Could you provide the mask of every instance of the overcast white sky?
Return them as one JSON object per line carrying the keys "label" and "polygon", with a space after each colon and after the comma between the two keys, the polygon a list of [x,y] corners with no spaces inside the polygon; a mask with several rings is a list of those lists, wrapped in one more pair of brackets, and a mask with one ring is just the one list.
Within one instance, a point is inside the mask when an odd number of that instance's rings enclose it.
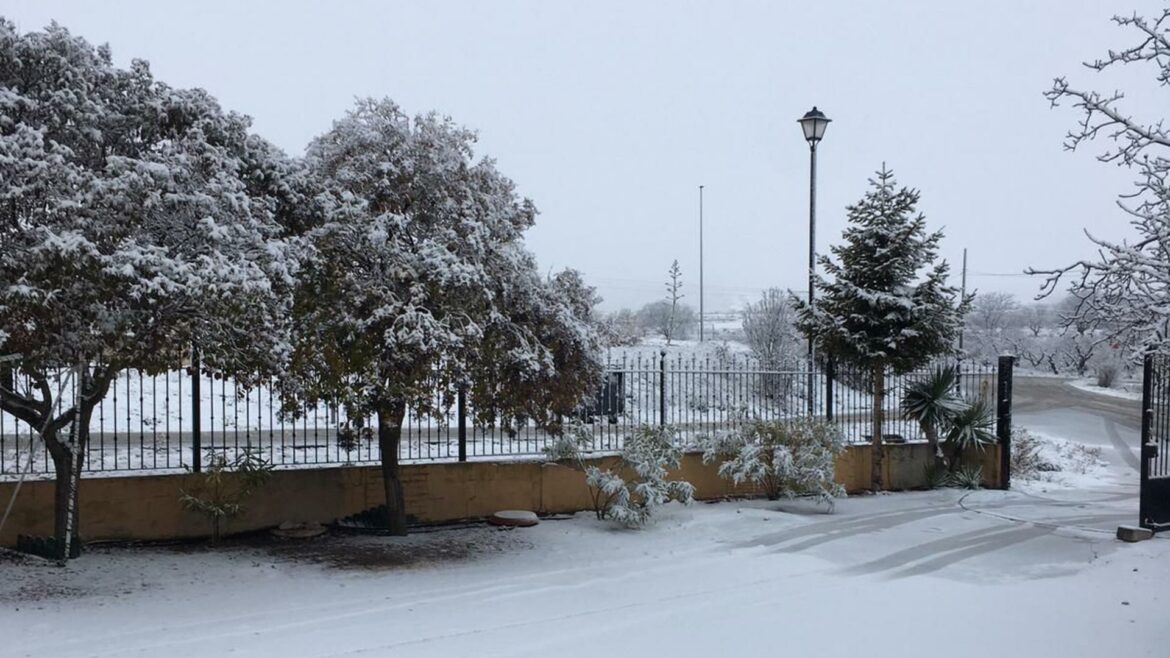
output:
{"label": "overcast white sky", "polygon": [[227,108],[253,116],[255,130],[294,155],[362,96],[390,96],[411,113],[436,109],[479,131],[480,145],[543,211],[527,242],[545,268],[580,268],[606,299],[605,307],[636,306],[662,297],[666,269],[676,257],[683,269],[688,302],[698,306],[698,185],[705,184],[705,283],[707,310],[731,309],[769,285],[804,290],[808,237],[808,150],[795,120],[815,104],[833,119],[818,155],[818,251],[841,238],[845,206],[863,195],[868,177],[885,160],[903,184],[919,188],[929,226],[945,228],[943,252],[957,276],[963,247],[969,248],[969,287],[1033,296],[1040,281],[1017,275],[1028,266],[1055,266],[1093,253],[1082,229],[1120,240],[1129,230],[1113,200],[1129,186],[1130,175],[1094,160],[1095,151],[1065,153],[1061,138],[1078,116],[1069,108],[1051,110],[1042,95],[1056,75],[1068,75],[1075,85],[1130,91],[1129,111],[1139,116],[1164,116],[1170,98],[1145,69],[1108,77],[1087,72],[1079,63],[1132,43],[1134,38],[1107,20],[1115,13],[1153,13],[1161,3],[1152,0],[1015,2],[357,2],[61,2],[49,0],[4,0],[0,13],[28,32],[56,20],[94,43],[109,42],[118,63],[147,58],[157,77],[175,86],[206,88]]}

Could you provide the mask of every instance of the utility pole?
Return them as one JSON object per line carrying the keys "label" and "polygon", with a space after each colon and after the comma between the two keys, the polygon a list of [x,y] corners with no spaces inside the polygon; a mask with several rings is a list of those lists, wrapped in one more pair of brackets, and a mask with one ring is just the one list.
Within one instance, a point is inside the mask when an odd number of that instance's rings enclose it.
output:
{"label": "utility pole", "polygon": [[704,308],[703,244],[703,197],[704,185],[699,185],[699,249],[700,253],[699,266],[699,285],[700,289],[699,300],[700,307],[699,312],[699,339],[701,343],[704,342],[704,327],[705,323]]}
{"label": "utility pole", "polygon": [[[966,297],[967,265],[967,249],[964,247],[963,252],[961,283],[961,293],[960,304]],[[965,322],[960,324],[959,344],[958,345],[961,356],[964,345],[964,340]]]}

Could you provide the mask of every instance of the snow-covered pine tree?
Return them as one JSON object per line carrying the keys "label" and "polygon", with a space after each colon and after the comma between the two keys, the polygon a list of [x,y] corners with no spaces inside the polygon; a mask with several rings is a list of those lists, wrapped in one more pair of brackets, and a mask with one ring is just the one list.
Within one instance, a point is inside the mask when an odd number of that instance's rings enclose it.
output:
{"label": "snow-covered pine tree", "polygon": [[873,453],[871,477],[873,490],[883,489],[882,462],[884,454],[882,436],[886,375],[917,369],[939,355],[951,352],[969,302],[960,298],[959,290],[947,285],[948,263],[936,261],[941,232],[927,233],[925,217],[916,210],[919,192],[908,188],[897,189],[893,173],[884,166],[870,182],[871,188],[859,202],[846,208],[850,225],[844,232],[845,243],[830,248],[837,261],[824,255],[818,259],[828,276],[818,276],[815,283],[819,296],[814,310],[797,298],[798,324],[804,333],[811,335],[822,354],[869,370],[873,399],[872,447]]}
{"label": "snow-covered pine tree", "polygon": [[[116,375],[127,368],[153,372],[174,368],[195,343],[201,348],[203,366],[247,384],[280,369],[290,350],[285,332],[296,265],[273,214],[296,205],[282,176],[296,171],[274,148],[248,133],[248,119],[226,112],[205,91],[174,89],[153,79],[146,62],[135,60],[128,71],[114,67],[107,47],[96,48],[56,24],[43,31],[18,34],[13,24],[0,19],[0,354],[13,358],[0,371],[0,407],[40,433],[56,471],[55,530],[62,553],[77,522],[76,481],[84,459],[91,415]],[[74,371],[77,394],[63,401],[52,385],[62,370]]]}
{"label": "snow-covered pine tree", "polygon": [[516,197],[513,183],[499,172],[491,159],[473,159],[474,133],[432,113],[411,119],[389,100],[365,100],[310,145],[306,162],[324,189],[322,220],[305,234],[310,250],[297,294],[293,367],[286,382],[292,399],[309,404],[324,401],[343,404],[350,419],[375,415],[391,534],[406,534],[407,524],[398,461],[402,424],[407,412],[444,416],[462,386],[479,422],[503,422],[522,417],[555,429],[561,415],[569,415],[600,380],[601,341],[591,313],[597,297],[576,272],[566,271],[544,280],[522,242],[522,233],[535,222],[536,209],[529,200]]}

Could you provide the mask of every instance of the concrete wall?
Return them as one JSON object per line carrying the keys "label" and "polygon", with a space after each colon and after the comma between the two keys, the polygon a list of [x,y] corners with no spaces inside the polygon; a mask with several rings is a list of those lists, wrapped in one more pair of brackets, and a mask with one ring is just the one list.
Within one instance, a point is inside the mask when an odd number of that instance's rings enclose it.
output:
{"label": "concrete wall", "polygon": [[[571,467],[533,461],[414,464],[402,466],[407,511],[418,521],[426,523],[485,517],[500,509],[527,509],[549,514],[592,509],[583,473]],[[81,483],[81,535],[86,539],[165,539],[207,536],[211,530],[204,516],[183,510],[178,501],[181,489],[197,488],[201,476],[188,474],[86,478]],[[270,481],[247,502],[248,512],[228,524],[226,532],[238,532],[274,526],[286,520],[327,522],[383,503],[381,469],[373,466],[276,471]],[[14,546],[17,534],[48,536],[52,534],[53,481],[33,481],[23,483],[11,515],[0,534],[0,546]],[[886,446],[885,479],[888,489],[909,489],[923,486],[925,470],[932,457],[925,443]],[[703,465],[699,454],[687,454],[677,474],[695,485],[698,499],[714,499],[732,495],[753,495],[750,487],[735,487],[717,476],[715,465]],[[837,460],[836,477],[851,492],[869,488],[870,451],[868,446],[852,446]],[[986,487],[999,483],[998,447],[968,457],[968,461],[982,463]],[[7,506],[16,483],[0,482],[0,504]],[[594,460],[604,467],[616,464],[616,457]]]}

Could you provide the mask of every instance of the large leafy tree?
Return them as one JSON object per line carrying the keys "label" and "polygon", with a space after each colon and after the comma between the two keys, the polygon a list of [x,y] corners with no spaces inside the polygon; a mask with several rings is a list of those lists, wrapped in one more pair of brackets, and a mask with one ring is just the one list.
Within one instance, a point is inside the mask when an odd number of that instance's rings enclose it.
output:
{"label": "large leafy tree", "polygon": [[247,118],[223,111],[205,91],[173,89],[153,78],[146,63],[136,60],[128,71],[112,66],[109,49],[95,47],[54,24],[45,31],[18,34],[13,25],[0,20],[0,358],[0,408],[38,431],[52,459],[57,477],[55,527],[59,549],[64,553],[77,524],[76,493],[93,410],[119,371],[133,369],[155,372],[174,367],[194,343],[202,353],[204,367],[248,383],[279,369],[290,351],[285,332],[295,267],[273,215],[291,207],[296,167],[265,142],[249,134]]}
{"label": "large leafy tree", "polygon": [[[1068,134],[1064,146],[1072,151],[1099,137],[1112,142],[1097,159],[1133,170],[1136,179],[1132,190],[1120,196],[1119,206],[1128,217],[1132,231],[1131,237],[1120,241],[1087,235],[1099,251],[1096,259],[1086,259],[1058,269],[1029,271],[1048,276],[1041,293],[1045,295],[1056,292],[1066,274],[1071,280],[1070,288],[1076,303],[1062,320],[1084,338],[1081,328],[1088,324],[1093,343],[1108,341],[1126,344],[1138,355],[1152,349],[1170,354],[1170,130],[1164,124],[1165,102],[1160,110],[1132,113],[1133,106],[1120,91],[1105,94],[1076,86],[1061,76],[1045,94],[1054,106],[1068,103],[1078,110],[1081,118]],[[1135,45],[1119,50],[1110,50],[1104,58],[1084,63],[1089,70],[1100,73],[1125,65],[1148,68],[1155,85],[1164,89],[1170,84],[1170,9],[1165,9],[1156,17],[1114,17],[1114,22],[1133,36]]]}
{"label": "large leafy tree", "polygon": [[830,248],[836,260],[822,256],[819,261],[828,276],[817,276],[815,284],[821,298],[813,309],[797,298],[799,327],[812,337],[822,354],[868,369],[873,397],[872,446],[872,484],[875,491],[884,487],[882,474],[885,380],[888,373],[908,372],[953,349],[967,305],[955,288],[947,285],[948,264],[944,261],[936,262],[941,232],[927,233],[925,219],[916,209],[920,194],[914,189],[898,188],[892,172],[882,166],[864,197],[846,210],[850,225],[844,233],[844,243]]}
{"label": "large leafy tree", "polygon": [[406,534],[406,516],[398,462],[403,422],[407,413],[442,415],[462,387],[481,422],[503,422],[522,416],[554,429],[561,415],[572,411],[599,379],[600,337],[592,321],[593,291],[571,270],[544,280],[520,239],[537,214],[532,202],[517,197],[512,182],[498,172],[493,161],[473,158],[474,134],[435,114],[409,118],[391,101],[365,100],[309,146],[307,164],[322,188],[320,221],[305,234],[309,249],[295,307],[296,336],[292,374],[286,381],[292,399],[307,404],[322,402],[341,404],[351,420],[375,416],[391,534]]}

